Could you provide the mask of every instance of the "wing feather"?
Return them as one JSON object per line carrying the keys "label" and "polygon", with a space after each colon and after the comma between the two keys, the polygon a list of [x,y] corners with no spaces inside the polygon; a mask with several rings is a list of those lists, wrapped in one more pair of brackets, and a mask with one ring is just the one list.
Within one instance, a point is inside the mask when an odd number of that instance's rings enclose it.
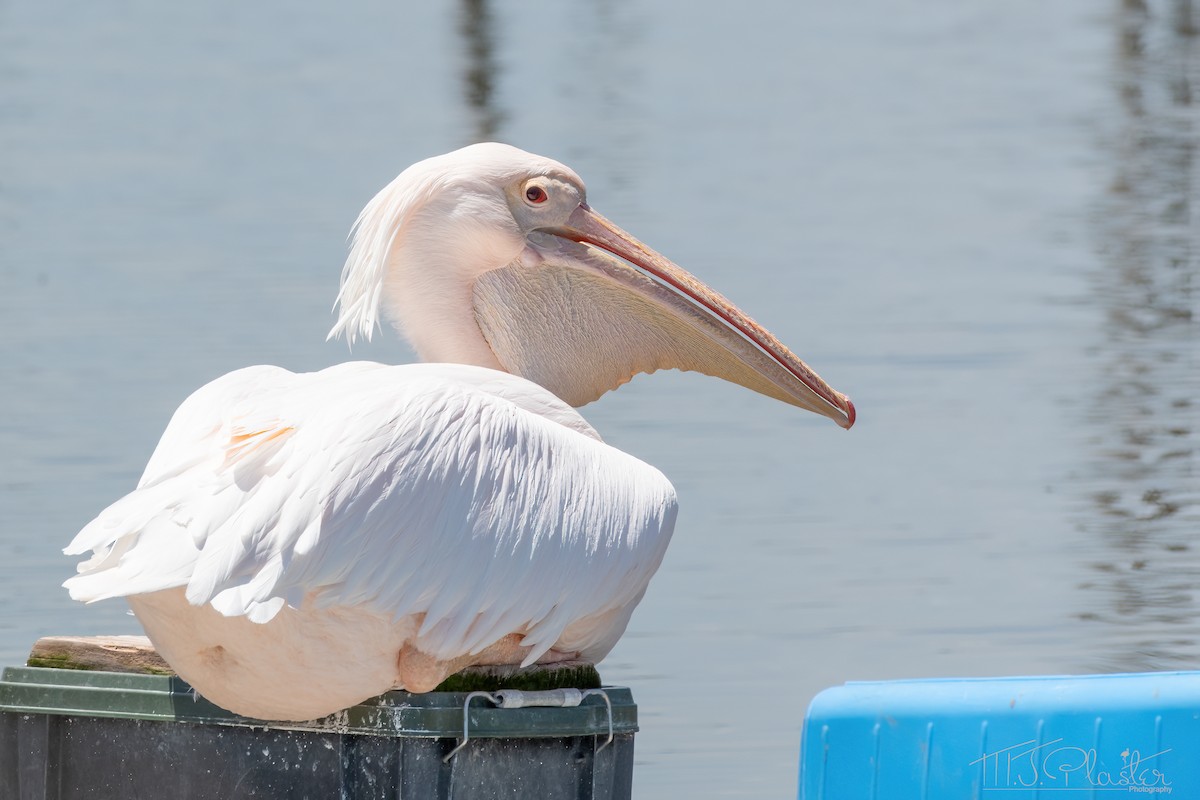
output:
{"label": "wing feather", "polygon": [[368,607],[396,619],[422,613],[418,645],[439,659],[474,653],[512,632],[522,633],[532,663],[577,621],[619,612],[639,599],[661,559],[674,524],[674,490],[657,470],[604,444],[578,415],[540,387],[516,377],[481,368],[444,365],[392,367],[358,363],[300,375],[265,366],[232,373],[199,390],[176,412],[137,489],[105,511],[66,548],[69,553],[96,552],[66,584],[77,599],[89,600],[184,586],[192,604],[210,603],[223,614],[266,623],[286,604]]}

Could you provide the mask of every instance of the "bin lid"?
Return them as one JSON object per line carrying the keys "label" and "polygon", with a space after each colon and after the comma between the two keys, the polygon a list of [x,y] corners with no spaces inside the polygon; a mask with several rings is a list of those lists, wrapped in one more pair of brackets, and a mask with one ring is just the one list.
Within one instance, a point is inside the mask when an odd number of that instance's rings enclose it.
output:
{"label": "bin lid", "polygon": [[[461,737],[463,730],[463,710],[467,692],[434,692],[423,694],[392,691],[322,719],[304,722],[259,721],[230,713],[197,695],[189,684],[175,676],[26,667],[6,667],[0,677],[0,712],[10,712],[150,720],[396,737]],[[469,706],[471,738],[561,737],[599,734],[609,735],[609,713],[603,697],[591,694],[577,707],[536,707],[498,709],[479,699]],[[617,735],[637,732],[637,710],[629,688],[603,687],[612,707],[612,732]]]}

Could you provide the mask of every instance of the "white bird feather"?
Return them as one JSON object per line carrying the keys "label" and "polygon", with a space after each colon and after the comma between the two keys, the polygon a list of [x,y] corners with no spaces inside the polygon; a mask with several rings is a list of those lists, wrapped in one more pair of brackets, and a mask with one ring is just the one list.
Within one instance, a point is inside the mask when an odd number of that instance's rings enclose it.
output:
{"label": "white bird feather", "polygon": [[[474,652],[515,630],[523,630],[530,664],[550,648],[572,621],[621,607],[643,591],[669,541],[676,509],[675,492],[659,471],[603,443],[573,410],[536,385],[517,377],[465,365],[386,365],[356,363],[300,376],[268,366],[243,370],[214,381],[191,397],[176,415],[137,490],[101,513],[66,549],[69,554],[98,551],[67,584],[73,598],[89,602],[121,595],[184,587],[192,605],[210,603],[223,614],[268,622],[289,598],[295,606],[305,597],[318,608],[353,604],[390,617],[424,614],[418,635],[427,653],[443,659]],[[271,413],[267,419],[239,401],[252,380]],[[571,427],[543,416],[551,408]]]}

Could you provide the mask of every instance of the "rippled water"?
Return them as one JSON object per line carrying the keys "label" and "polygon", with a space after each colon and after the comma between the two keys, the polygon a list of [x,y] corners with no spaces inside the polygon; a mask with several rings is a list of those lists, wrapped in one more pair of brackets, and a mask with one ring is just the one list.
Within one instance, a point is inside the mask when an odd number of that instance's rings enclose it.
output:
{"label": "rippled water", "polygon": [[[813,693],[845,679],[1186,668],[1198,662],[1197,309],[1197,11],[1190,1],[792,4],[528,3],[510,9],[479,0],[450,5],[349,2],[330,10],[279,4],[56,4],[0,0],[0,662],[16,664],[39,634],[135,631],[119,602],[76,607],[57,586],[72,567],[57,551],[98,510],[132,486],[171,411],[191,389],[227,370],[262,361],[307,370],[348,358],[344,345],[323,342],[349,225],[368,197],[409,162],[482,138],[497,138],[565,160],[585,177],[596,208],[729,295],[856,401],[861,420],[852,432],[709,378],[675,374],[644,377],[583,411],[610,442],[664,469],[683,504],[675,540],[626,637],[601,667],[607,680],[632,686],[642,712],[635,790],[637,797],[793,795],[800,720]],[[403,362],[412,356],[388,335],[353,356]]]}

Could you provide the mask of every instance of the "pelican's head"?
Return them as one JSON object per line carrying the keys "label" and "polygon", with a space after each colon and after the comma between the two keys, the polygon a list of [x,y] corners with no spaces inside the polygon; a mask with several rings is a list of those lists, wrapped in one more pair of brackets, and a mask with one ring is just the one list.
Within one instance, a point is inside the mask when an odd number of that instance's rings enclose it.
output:
{"label": "pelican's head", "polygon": [[477,144],[412,165],[376,196],[358,217],[338,299],[340,316],[329,336],[371,337],[382,307],[424,361],[467,363],[504,370],[539,383],[572,405],[583,405],[641,373],[672,368],[704,372],[829,417],[846,429],[854,423],[855,408],[846,396],[834,390],[777,339],[717,293],[592,210],[582,180],[564,165],[500,143]]}

